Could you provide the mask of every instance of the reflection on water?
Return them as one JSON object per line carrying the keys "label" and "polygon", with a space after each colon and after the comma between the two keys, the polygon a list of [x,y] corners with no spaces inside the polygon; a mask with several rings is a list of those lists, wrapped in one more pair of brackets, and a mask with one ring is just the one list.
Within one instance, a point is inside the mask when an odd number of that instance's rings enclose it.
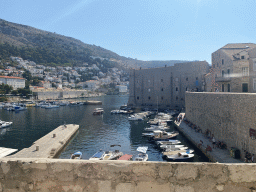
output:
{"label": "reflection on water", "polygon": [[[32,107],[25,111],[21,111],[18,113],[2,110],[0,110],[0,119],[6,121],[13,121],[13,125],[6,129],[0,129],[0,147],[5,147],[18,149],[20,150],[26,147],[30,147],[34,142],[57,127],[65,122],[68,124],[80,124],[79,132],[73,140],[62,153],[59,158],[70,158],[71,154],[77,151],[81,151],[83,154],[82,159],[89,159],[97,150],[111,150],[118,149],[118,147],[111,149],[110,145],[117,144],[121,145],[120,151],[124,153],[133,155],[137,154],[136,150],[138,146],[149,146],[148,150],[149,160],[154,161],[163,161],[160,151],[156,149],[154,144],[148,142],[147,138],[142,137],[143,129],[147,125],[146,121],[141,121],[137,122],[133,121],[128,121],[128,115],[122,114],[115,114],[111,115],[110,111],[118,108],[122,105],[126,104],[129,96],[125,95],[120,96],[116,95],[110,96],[111,95],[91,99],[102,101],[102,106],[89,105],[67,106],[62,106],[59,108],[48,109]],[[96,107],[100,107],[104,108],[104,114],[99,116],[91,114]],[[196,151],[195,161],[207,161],[200,152]],[[179,135],[177,139],[181,140],[184,145],[194,148],[186,139]],[[171,126],[171,131],[175,128]]]}

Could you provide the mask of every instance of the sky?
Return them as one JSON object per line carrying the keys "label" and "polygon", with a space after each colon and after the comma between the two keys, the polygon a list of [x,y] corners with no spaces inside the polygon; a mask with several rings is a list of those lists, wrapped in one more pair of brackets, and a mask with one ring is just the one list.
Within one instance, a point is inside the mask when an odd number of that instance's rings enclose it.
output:
{"label": "sky", "polygon": [[46,0],[42,1],[28,0],[0,0],[0,18],[12,22],[25,25],[71,37],[78,39],[85,43],[99,46],[114,52],[119,55],[140,60],[205,60],[211,65],[211,54],[218,49],[229,43],[256,43],[256,4],[255,0],[153,0]]}

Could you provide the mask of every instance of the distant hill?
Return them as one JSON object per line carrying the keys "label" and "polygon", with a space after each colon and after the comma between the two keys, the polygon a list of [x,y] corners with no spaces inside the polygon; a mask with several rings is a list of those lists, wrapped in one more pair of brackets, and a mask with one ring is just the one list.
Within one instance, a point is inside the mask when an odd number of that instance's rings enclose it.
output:
{"label": "distant hill", "polygon": [[124,68],[137,68],[160,67],[172,65],[175,63],[185,62],[177,60],[165,61],[142,61],[124,57],[117,54],[113,52],[103,48],[99,46],[87,44],[79,40],[54,33],[45,31],[28,26],[14,23],[10,22],[0,19],[0,59],[5,59],[11,56],[19,56],[24,59],[28,59],[34,61],[39,64],[50,65],[79,65],[85,62],[89,63],[94,62],[91,56],[95,57],[99,57],[108,59],[101,64],[112,66],[120,66]]}

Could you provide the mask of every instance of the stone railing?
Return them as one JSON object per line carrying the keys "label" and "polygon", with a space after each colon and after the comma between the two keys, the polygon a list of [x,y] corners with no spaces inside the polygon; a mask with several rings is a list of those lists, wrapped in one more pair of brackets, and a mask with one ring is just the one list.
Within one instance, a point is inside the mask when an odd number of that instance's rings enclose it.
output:
{"label": "stone railing", "polygon": [[190,192],[194,191],[198,192],[213,191],[240,191],[247,192],[256,190],[255,181],[256,183],[256,171],[255,173],[256,164],[230,164],[208,163],[180,163],[158,162],[101,161],[50,159],[10,159],[6,158],[1,160],[0,177],[0,191],[64,191],[69,192],[74,191],[78,192],[81,191],[134,192],[178,192],[183,191]]}

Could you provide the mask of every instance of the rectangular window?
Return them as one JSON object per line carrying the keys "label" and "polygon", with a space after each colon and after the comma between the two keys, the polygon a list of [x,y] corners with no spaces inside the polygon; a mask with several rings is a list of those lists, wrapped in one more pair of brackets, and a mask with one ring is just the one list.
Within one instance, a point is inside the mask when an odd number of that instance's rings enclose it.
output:
{"label": "rectangular window", "polygon": [[224,59],[222,59],[222,65],[224,65]]}
{"label": "rectangular window", "polygon": [[178,87],[176,87],[176,91],[178,91]]}
{"label": "rectangular window", "polygon": [[230,84],[228,84],[228,92],[230,92]]}
{"label": "rectangular window", "polygon": [[256,90],[256,79],[253,79],[253,89]]}
{"label": "rectangular window", "polygon": [[222,84],[222,92],[224,92],[224,84]]}
{"label": "rectangular window", "polygon": [[227,69],[227,74],[229,77],[230,73],[230,69]]}
{"label": "rectangular window", "polygon": [[249,71],[248,67],[243,67],[242,70],[242,75],[245,76],[249,76]]}
{"label": "rectangular window", "polygon": [[241,55],[241,59],[244,59],[246,57],[242,56]]}
{"label": "rectangular window", "polygon": [[224,77],[225,73],[223,69],[222,72],[222,77]]}
{"label": "rectangular window", "polygon": [[253,59],[253,71],[256,71],[256,59]]}

